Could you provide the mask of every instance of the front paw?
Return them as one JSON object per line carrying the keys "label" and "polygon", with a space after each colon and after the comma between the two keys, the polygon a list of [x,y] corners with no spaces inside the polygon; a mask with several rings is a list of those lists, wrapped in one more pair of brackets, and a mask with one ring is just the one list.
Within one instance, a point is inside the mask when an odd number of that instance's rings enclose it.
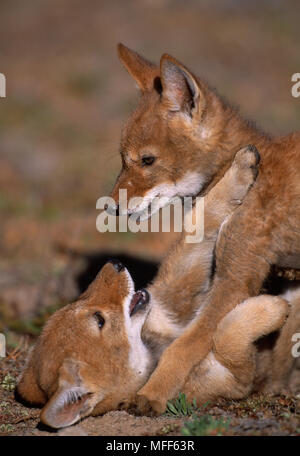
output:
{"label": "front paw", "polygon": [[156,398],[155,396],[143,391],[143,389],[137,393],[137,407],[140,413],[144,415],[148,415],[155,416],[160,415],[164,413],[166,409],[166,401],[161,398]]}

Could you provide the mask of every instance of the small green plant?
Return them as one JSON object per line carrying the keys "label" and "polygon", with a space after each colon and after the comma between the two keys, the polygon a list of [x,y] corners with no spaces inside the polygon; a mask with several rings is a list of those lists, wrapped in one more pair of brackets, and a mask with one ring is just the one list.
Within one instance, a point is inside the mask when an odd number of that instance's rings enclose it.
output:
{"label": "small green plant", "polygon": [[13,431],[14,429],[13,425],[9,424],[1,424],[0,427],[0,433],[8,433]]}
{"label": "small green plant", "polygon": [[16,381],[14,377],[9,374],[7,374],[4,378],[1,384],[2,388],[7,391],[12,391],[14,390],[16,385]]}
{"label": "small green plant", "polygon": [[178,428],[179,427],[174,424],[172,424],[164,426],[161,430],[161,432],[163,435],[168,434],[177,430]]}
{"label": "small green plant", "polygon": [[3,411],[9,408],[10,404],[10,403],[5,401],[1,401],[0,404],[0,410],[4,410]]}
{"label": "small green plant", "polygon": [[191,420],[186,422],[181,430],[182,434],[185,436],[200,436],[215,435],[219,436],[226,432],[228,428],[230,420],[220,419],[216,419],[209,415],[204,415],[199,417],[195,415],[193,415]]}
{"label": "small green plant", "polygon": [[189,416],[193,414],[197,409],[196,399],[194,398],[192,403],[188,402],[188,401],[185,394],[183,393],[179,393],[178,398],[175,399],[167,402],[166,414],[168,415],[175,416]]}

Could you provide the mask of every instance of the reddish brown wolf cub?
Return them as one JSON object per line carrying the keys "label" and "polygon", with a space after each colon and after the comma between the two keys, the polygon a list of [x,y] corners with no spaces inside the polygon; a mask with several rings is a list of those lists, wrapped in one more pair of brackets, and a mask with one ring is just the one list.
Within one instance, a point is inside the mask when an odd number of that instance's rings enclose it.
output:
{"label": "reddish brown wolf cub", "polygon": [[[239,303],[252,296],[257,296],[272,265],[300,268],[300,135],[294,134],[275,139],[261,132],[244,119],[201,80],[194,75],[183,65],[167,54],[162,55],[159,68],[133,51],[119,44],[119,57],[142,91],[138,106],[124,126],[121,143],[122,170],[111,195],[118,202],[119,189],[127,189],[128,197],[144,197],[143,202],[131,208],[131,212],[141,211],[147,207],[155,197],[192,196],[204,194],[218,182],[230,165],[237,150],[248,144],[254,144],[261,153],[260,174],[252,190],[230,220],[224,225],[216,247],[216,267],[212,285],[206,296],[206,304],[196,322],[164,352],[158,366],[145,386],[140,392],[140,406],[143,411],[150,406],[159,413],[165,409],[166,400],[175,395],[182,386],[192,368],[207,355],[212,346],[212,336],[220,320]],[[182,369],[177,369],[179,363]]]}
{"label": "reddish brown wolf cub", "polygon": [[[50,318],[32,353],[18,386],[19,393],[29,402],[45,404],[41,416],[43,422],[55,428],[67,426],[90,414],[96,415],[135,403],[137,391],[145,384],[165,348],[191,324],[201,309],[201,300],[194,298],[205,294],[209,280],[214,247],[220,224],[240,205],[256,177],[257,157],[251,148],[245,148],[237,154],[231,167],[205,198],[206,229],[203,241],[195,245],[184,242],[185,232],[169,253],[152,285],[146,290],[134,291],[134,284],[128,271],[117,262],[105,266],[95,280],[77,302],[64,307]],[[182,389],[190,402],[195,398],[198,404],[221,397],[240,399],[253,390],[268,388],[270,384],[274,385],[272,365],[280,366],[282,374],[276,385],[278,392],[288,381],[292,363],[291,348],[291,337],[300,320],[300,302],[299,293],[290,296],[291,310],[286,323],[287,305],[285,300],[272,296],[261,296],[247,300],[228,313],[217,327],[211,352],[190,374]],[[275,343],[259,346],[259,352],[253,342],[262,336],[282,327]],[[200,265],[193,261],[193,257],[201,259]]]}

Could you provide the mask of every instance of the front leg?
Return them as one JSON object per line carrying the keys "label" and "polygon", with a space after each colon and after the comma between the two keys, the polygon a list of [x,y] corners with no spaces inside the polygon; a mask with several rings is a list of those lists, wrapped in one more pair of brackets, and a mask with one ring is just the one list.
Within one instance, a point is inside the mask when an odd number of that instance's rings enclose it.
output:
{"label": "front leg", "polygon": [[215,276],[211,290],[206,296],[200,295],[202,307],[201,313],[185,332],[168,347],[163,354],[157,367],[147,383],[138,393],[140,409],[146,412],[150,407],[158,413],[165,411],[166,401],[176,396],[185,382],[192,368],[201,362],[206,356],[212,347],[212,341],[215,330],[223,317],[238,304],[250,297],[258,295],[263,282],[269,271],[271,265],[274,261],[270,252],[270,240],[264,233],[264,226],[248,215],[249,208],[241,206],[227,224],[223,225],[216,247],[216,267]]}

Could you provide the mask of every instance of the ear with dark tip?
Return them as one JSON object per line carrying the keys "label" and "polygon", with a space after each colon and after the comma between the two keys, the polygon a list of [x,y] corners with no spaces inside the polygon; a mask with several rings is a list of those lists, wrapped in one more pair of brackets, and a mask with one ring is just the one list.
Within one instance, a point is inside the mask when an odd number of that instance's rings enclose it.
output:
{"label": "ear with dark tip", "polygon": [[129,73],[134,79],[142,91],[151,90],[155,87],[155,80],[159,75],[159,68],[154,64],[150,62],[131,49],[120,43],[118,45],[118,55],[120,60],[123,64]]}
{"label": "ear with dark tip", "polygon": [[163,91],[162,92],[162,101],[170,111],[185,111],[192,117],[202,114],[205,104],[205,99],[203,93],[197,81],[190,71],[168,54],[164,54],[161,59],[160,65],[161,79]]}

